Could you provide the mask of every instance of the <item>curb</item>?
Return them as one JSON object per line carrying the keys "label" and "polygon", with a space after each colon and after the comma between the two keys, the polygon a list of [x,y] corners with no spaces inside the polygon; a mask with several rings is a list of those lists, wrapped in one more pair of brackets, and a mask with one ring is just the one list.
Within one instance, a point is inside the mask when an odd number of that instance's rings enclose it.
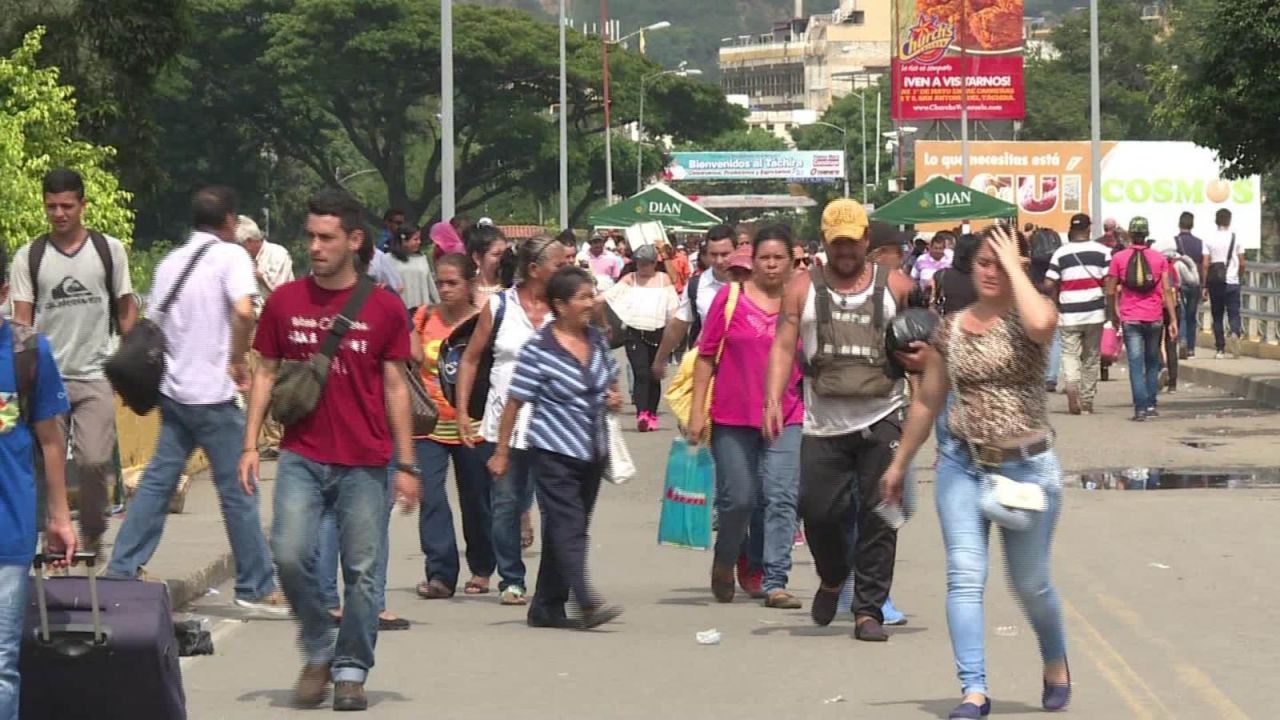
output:
{"label": "curb", "polygon": [[235,570],[234,557],[231,552],[226,552],[203,567],[197,569],[181,578],[170,578],[164,580],[167,588],[171,607],[174,612],[183,612],[187,606],[205,594],[209,588],[215,587],[232,578]]}
{"label": "curb", "polygon": [[1188,381],[1221,389],[1233,395],[1241,397],[1272,409],[1280,409],[1280,375],[1244,375],[1226,372],[1210,368],[1181,364],[1179,368],[1179,381]]}

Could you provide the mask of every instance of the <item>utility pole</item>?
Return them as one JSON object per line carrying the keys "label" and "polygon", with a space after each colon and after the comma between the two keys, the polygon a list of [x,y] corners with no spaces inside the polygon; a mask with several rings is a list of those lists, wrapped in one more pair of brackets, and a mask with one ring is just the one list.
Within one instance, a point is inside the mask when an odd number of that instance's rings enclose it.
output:
{"label": "utility pole", "polygon": [[1091,109],[1091,171],[1092,175],[1090,212],[1096,228],[1099,224],[1102,216],[1101,131],[1100,88],[1099,31],[1098,0],[1090,0],[1090,65]]}
{"label": "utility pole", "polygon": [[456,215],[454,101],[452,0],[441,0],[441,132],[442,138],[441,161],[441,218],[446,221]]}
{"label": "utility pole", "polygon": [[566,0],[559,0],[559,43],[560,65],[559,92],[560,108],[559,127],[559,201],[560,229],[566,229],[569,225],[568,137],[567,114],[567,61],[566,38]]}
{"label": "utility pole", "polygon": [[607,0],[601,0],[601,11],[603,71],[604,118],[605,140],[605,172],[606,204],[612,204],[614,195],[613,190],[611,134],[611,118],[610,73],[609,51],[610,37],[607,4]]}

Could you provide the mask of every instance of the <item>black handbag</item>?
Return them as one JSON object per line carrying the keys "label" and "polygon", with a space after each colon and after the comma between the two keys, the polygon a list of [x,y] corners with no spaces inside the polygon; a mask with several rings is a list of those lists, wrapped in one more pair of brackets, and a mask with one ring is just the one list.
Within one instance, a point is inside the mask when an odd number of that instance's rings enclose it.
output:
{"label": "black handbag", "polygon": [[[138,415],[146,415],[158,405],[165,371],[166,338],[160,326],[149,318],[139,318],[130,332],[123,337],[119,348],[105,365],[104,371],[112,387],[120,396],[125,405]],[[165,315],[175,301],[196,265],[216,241],[210,241],[197,249],[158,310],[159,315]]]}

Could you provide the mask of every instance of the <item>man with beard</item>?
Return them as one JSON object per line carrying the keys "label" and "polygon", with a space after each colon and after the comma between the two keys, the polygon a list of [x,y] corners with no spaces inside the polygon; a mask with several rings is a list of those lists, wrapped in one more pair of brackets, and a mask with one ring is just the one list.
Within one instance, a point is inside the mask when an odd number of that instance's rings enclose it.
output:
{"label": "man with beard", "polygon": [[[281,286],[264,304],[253,346],[263,358],[253,377],[238,476],[245,492],[254,494],[259,475],[257,439],[282,361],[310,361],[318,349],[330,344],[330,329],[339,337],[319,399],[311,412],[285,427],[275,483],[272,541],[282,588],[298,619],[305,664],[294,691],[295,707],[315,707],[325,700],[331,680],[335,685],[334,710],[366,710],[365,680],[373,663],[386,561],[385,532],[389,511],[388,492],[398,493],[407,508],[416,505],[420,481],[411,434],[409,390],[404,372],[410,355],[408,323],[403,302],[389,290],[377,287],[357,269],[356,256],[367,243],[360,204],[346,193],[329,190],[312,197],[306,224],[312,276]],[[345,589],[344,612],[337,628],[323,603],[315,568],[322,516],[328,511],[336,516]],[[387,467],[395,458],[394,487],[389,487]]]}
{"label": "man with beard", "polygon": [[[886,641],[882,608],[888,597],[894,568],[896,533],[873,510],[880,501],[878,480],[890,463],[900,438],[905,401],[902,382],[889,379],[885,373],[884,329],[899,308],[905,308],[911,280],[867,261],[869,226],[866,209],[854,200],[840,199],[829,204],[822,215],[822,231],[827,257],[823,266],[792,278],[783,300],[767,373],[765,434],[775,437],[782,429],[781,401],[795,357],[797,342],[802,343],[805,361],[805,413],[801,454],[800,510],[821,583],[810,610],[815,624],[826,626],[834,619],[842,586],[850,574],[847,523],[850,512],[856,507],[857,537],[854,560],[856,637],[864,641]],[[898,357],[911,372],[923,368],[923,342]]]}

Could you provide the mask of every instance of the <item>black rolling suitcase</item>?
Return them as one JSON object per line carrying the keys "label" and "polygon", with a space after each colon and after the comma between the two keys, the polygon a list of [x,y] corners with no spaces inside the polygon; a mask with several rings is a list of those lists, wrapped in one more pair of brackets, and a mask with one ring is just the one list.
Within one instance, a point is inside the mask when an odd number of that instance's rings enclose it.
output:
{"label": "black rolling suitcase", "polygon": [[133,580],[101,580],[95,578],[95,555],[86,553],[75,556],[87,565],[88,577],[44,578],[45,557],[37,554],[31,599],[28,603],[20,663],[22,720],[185,720],[186,714],[178,651],[166,588],[162,583]]}

